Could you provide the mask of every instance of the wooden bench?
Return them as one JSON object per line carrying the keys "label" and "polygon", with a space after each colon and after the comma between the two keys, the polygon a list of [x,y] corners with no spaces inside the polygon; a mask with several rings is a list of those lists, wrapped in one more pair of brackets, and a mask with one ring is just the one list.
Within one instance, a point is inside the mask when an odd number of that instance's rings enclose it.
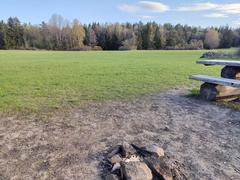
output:
{"label": "wooden bench", "polygon": [[204,75],[194,75],[190,76],[190,79],[195,80],[202,81],[205,83],[201,85],[200,91],[200,95],[205,99],[208,100],[226,100],[228,101],[238,99],[240,96],[240,61],[220,60],[200,60],[196,62],[198,63],[196,64],[203,64],[207,66],[216,65],[222,65],[226,66],[222,69],[221,73],[221,77],[216,77]]}
{"label": "wooden bench", "polygon": [[218,77],[209,76],[205,75],[194,75],[190,76],[190,79],[206,82],[208,83],[221,85],[225,86],[229,86],[233,87],[240,88],[240,81],[238,80],[224,78]]}

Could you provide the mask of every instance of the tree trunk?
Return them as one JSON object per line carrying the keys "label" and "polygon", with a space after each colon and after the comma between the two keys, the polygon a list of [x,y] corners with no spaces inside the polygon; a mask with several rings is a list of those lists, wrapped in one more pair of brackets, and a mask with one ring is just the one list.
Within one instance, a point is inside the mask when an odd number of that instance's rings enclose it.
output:
{"label": "tree trunk", "polygon": [[210,101],[215,101],[219,100],[226,101],[230,101],[238,99],[240,96],[240,90],[239,88],[235,88],[227,86],[213,84],[207,83],[202,84],[202,85],[200,89],[200,94],[203,99]]}

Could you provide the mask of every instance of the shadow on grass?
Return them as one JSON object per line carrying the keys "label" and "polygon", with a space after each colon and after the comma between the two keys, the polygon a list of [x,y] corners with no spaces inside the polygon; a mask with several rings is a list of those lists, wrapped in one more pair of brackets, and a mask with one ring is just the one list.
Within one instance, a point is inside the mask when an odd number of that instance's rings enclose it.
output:
{"label": "shadow on grass", "polygon": [[[224,101],[207,101],[212,104],[221,106],[227,108],[229,108],[240,111],[240,97],[239,99],[232,101],[228,102]],[[203,101],[200,95],[200,91],[197,89],[191,89],[189,93],[185,95],[185,97],[190,98],[201,100]]]}
{"label": "shadow on grass", "polygon": [[200,91],[197,89],[193,89],[191,90],[190,91],[187,95],[184,95],[189,98],[201,99],[200,95]]}

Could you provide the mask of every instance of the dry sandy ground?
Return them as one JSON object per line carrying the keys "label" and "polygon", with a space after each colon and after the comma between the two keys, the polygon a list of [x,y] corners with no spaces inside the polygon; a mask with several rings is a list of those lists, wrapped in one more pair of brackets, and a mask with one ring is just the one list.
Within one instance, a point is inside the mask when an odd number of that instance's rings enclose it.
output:
{"label": "dry sandy ground", "polygon": [[119,101],[99,103],[96,104],[92,103],[80,108],[69,110],[66,112],[58,112],[51,115],[40,115],[5,117],[0,117],[0,179],[83,179],[99,179],[102,172],[99,162],[103,159],[103,154],[111,147],[126,141],[130,143],[143,144],[150,144],[154,143],[164,148],[167,153],[172,156],[185,165],[185,169],[189,179],[240,179],[240,112],[228,109],[195,99],[183,97],[180,90],[173,90],[165,93],[150,95],[137,99],[129,101]]}

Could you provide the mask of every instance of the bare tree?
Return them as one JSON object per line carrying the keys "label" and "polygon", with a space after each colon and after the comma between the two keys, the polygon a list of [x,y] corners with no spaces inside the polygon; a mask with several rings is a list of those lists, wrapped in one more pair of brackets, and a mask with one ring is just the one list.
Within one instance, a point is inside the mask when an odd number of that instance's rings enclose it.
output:
{"label": "bare tree", "polygon": [[79,49],[77,48],[81,48],[85,45],[83,43],[85,36],[85,31],[83,27],[77,19],[76,18],[73,22],[72,29],[73,38],[73,42],[74,48]]}
{"label": "bare tree", "polygon": [[57,49],[62,49],[63,47],[62,43],[63,37],[62,30],[64,27],[66,21],[64,19],[61,15],[53,14],[49,21],[49,27],[50,31],[53,35],[55,37],[55,41]]}

